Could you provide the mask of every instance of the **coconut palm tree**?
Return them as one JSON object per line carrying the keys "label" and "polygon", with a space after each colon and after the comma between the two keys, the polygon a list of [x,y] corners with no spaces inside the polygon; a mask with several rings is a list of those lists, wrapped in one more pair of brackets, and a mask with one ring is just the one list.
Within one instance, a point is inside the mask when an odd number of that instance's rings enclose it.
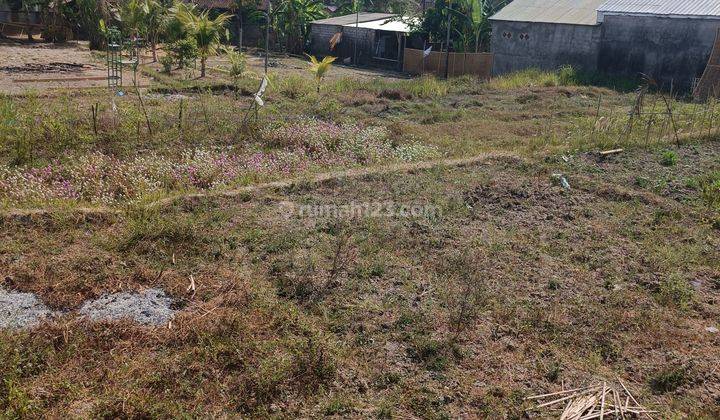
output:
{"label": "coconut palm tree", "polygon": [[189,35],[195,39],[200,57],[201,65],[201,77],[205,77],[206,73],[206,60],[212,54],[216,54],[221,43],[221,38],[224,33],[225,26],[232,16],[224,13],[219,15],[213,19],[209,14],[209,10],[196,14],[194,10],[185,8],[186,9],[178,9],[178,18],[183,24]]}
{"label": "coconut palm tree", "polygon": [[168,13],[168,8],[158,0],[145,0],[147,12],[144,17],[145,18],[146,36],[152,52],[153,61],[157,63],[157,45],[163,33],[163,24]]}
{"label": "coconut palm tree", "polygon": [[317,93],[320,93],[321,85],[324,78],[327,73],[331,68],[333,63],[336,59],[336,57],[328,56],[324,57],[322,61],[319,61],[315,56],[307,55],[310,59],[310,71],[314,76],[316,80],[317,84]]}
{"label": "coconut palm tree", "polygon": [[123,27],[131,37],[139,37],[146,27],[146,17],[149,13],[149,5],[147,1],[143,0],[130,0],[127,2],[122,4],[118,12],[118,20],[121,22]]}

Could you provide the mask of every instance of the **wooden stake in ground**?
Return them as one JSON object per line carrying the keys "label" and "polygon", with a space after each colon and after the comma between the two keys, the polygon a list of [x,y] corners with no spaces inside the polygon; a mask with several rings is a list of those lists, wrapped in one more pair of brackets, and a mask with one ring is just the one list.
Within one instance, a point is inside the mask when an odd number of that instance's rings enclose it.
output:
{"label": "wooden stake in ground", "polygon": [[149,136],[152,137],[153,135],[152,129],[148,113],[147,111],[136,81],[134,83],[134,87],[140,103],[141,109],[145,117],[146,124],[148,131]]}
{"label": "wooden stake in ground", "polygon": [[91,106],[93,122],[93,130],[95,135],[98,135],[97,120],[99,108],[99,103],[95,103],[97,104],[91,105]]}

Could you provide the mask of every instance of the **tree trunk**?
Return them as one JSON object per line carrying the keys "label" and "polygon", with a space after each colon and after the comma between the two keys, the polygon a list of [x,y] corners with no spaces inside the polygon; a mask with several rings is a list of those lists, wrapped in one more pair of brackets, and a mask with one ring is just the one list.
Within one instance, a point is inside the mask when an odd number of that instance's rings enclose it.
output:
{"label": "tree trunk", "polygon": [[243,29],[242,14],[238,11],[237,16],[238,41],[237,48],[238,46],[238,51],[242,51],[243,42]]}
{"label": "tree trunk", "polygon": [[153,40],[151,43],[152,54],[153,62],[157,62],[158,61],[157,56],[157,45],[156,41]]}
{"label": "tree trunk", "polygon": [[204,78],[206,74],[206,57],[201,57],[201,78]]}

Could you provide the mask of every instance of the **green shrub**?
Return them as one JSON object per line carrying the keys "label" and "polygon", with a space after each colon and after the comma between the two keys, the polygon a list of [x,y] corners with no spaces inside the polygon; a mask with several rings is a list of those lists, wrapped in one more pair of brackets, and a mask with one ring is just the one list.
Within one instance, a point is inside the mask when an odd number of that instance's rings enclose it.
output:
{"label": "green shrub", "polygon": [[700,181],[700,190],[703,200],[707,202],[711,206],[720,208],[720,170],[711,174]]}
{"label": "green shrub", "polygon": [[348,398],[344,396],[336,396],[327,402],[323,410],[325,416],[334,416],[346,414],[352,411],[352,401]]}
{"label": "green shrub", "polygon": [[162,66],[163,70],[164,73],[169,74],[171,73],[172,67],[175,62],[174,58],[170,55],[166,55],[159,58],[159,61]]}
{"label": "green shrub", "polygon": [[678,157],[676,153],[671,150],[667,150],[662,153],[662,154],[660,162],[663,166],[668,166],[666,167],[674,166],[676,165],[678,161]]}
{"label": "green shrub", "polygon": [[683,366],[679,367],[665,368],[654,375],[650,380],[650,385],[653,391],[657,394],[672,392],[676,390],[688,382],[688,373],[689,369]]}
{"label": "green shrub", "polygon": [[445,370],[449,363],[449,358],[445,355],[446,351],[446,344],[440,341],[431,339],[424,337],[418,337],[412,347],[408,349],[409,356],[417,362],[422,363],[428,371],[441,371]]}
{"label": "green shrub", "polygon": [[190,66],[197,58],[199,54],[198,46],[196,40],[191,37],[187,37],[169,44],[168,49],[174,61],[180,69]]}
{"label": "green shrub", "polygon": [[423,98],[438,98],[447,95],[449,87],[448,82],[439,80],[437,78],[430,76],[425,76],[405,82],[403,87],[414,97]]}
{"label": "green shrub", "polygon": [[576,85],[578,81],[577,73],[573,66],[569,65],[564,65],[559,69],[558,74],[558,84],[561,86],[569,86]]}
{"label": "green shrub", "polygon": [[289,75],[291,76],[284,77],[276,81],[277,89],[282,95],[290,99],[296,99],[304,97],[313,92],[313,87],[311,82],[306,78],[295,75]]}
{"label": "green shrub", "polygon": [[247,58],[245,54],[240,51],[230,48],[226,48],[225,51],[230,65],[227,70],[230,77],[236,82],[245,74],[247,65]]}
{"label": "green shrub", "polygon": [[554,72],[543,71],[533,68],[524,70],[507,74],[491,80],[488,85],[489,87],[502,90],[506,90],[531,87],[547,87],[559,85],[558,73]]}

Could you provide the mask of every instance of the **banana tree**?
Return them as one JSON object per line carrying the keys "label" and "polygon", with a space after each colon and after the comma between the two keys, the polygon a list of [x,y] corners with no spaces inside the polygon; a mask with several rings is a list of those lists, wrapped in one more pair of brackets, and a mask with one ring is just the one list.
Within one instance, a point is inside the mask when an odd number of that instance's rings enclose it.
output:
{"label": "banana tree", "polygon": [[[467,50],[474,44],[474,51],[478,52],[486,47],[490,39],[491,29],[489,18],[508,2],[507,0],[453,0],[451,5],[447,0],[436,0],[435,7],[426,12],[420,28],[422,32],[427,33],[431,39],[440,42],[445,40],[448,20],[450,24],[453,42],[456,51]],[[448,19],[448,13],[450,13],[450,19]]]}
{"label": "banana tree", "polygon": [[488,43],[491,33],[491,26],[489,17],[496,13],[502,7],[507,4],[507,1],[475,0],[465,0],[464,8],[466,12],[466,17],[468,18],[474,39],[475,49],[476,53]]}
{"label": "banana tree", "polygon": [[324,4],[321,0],[281,0],[276,8],[273,12],[274,29],[285,39],[286,49],[292,52],[301,52],[304,47],[304,42],[307,38],[309,34],[310,24],[313,21],[327,16]]}

